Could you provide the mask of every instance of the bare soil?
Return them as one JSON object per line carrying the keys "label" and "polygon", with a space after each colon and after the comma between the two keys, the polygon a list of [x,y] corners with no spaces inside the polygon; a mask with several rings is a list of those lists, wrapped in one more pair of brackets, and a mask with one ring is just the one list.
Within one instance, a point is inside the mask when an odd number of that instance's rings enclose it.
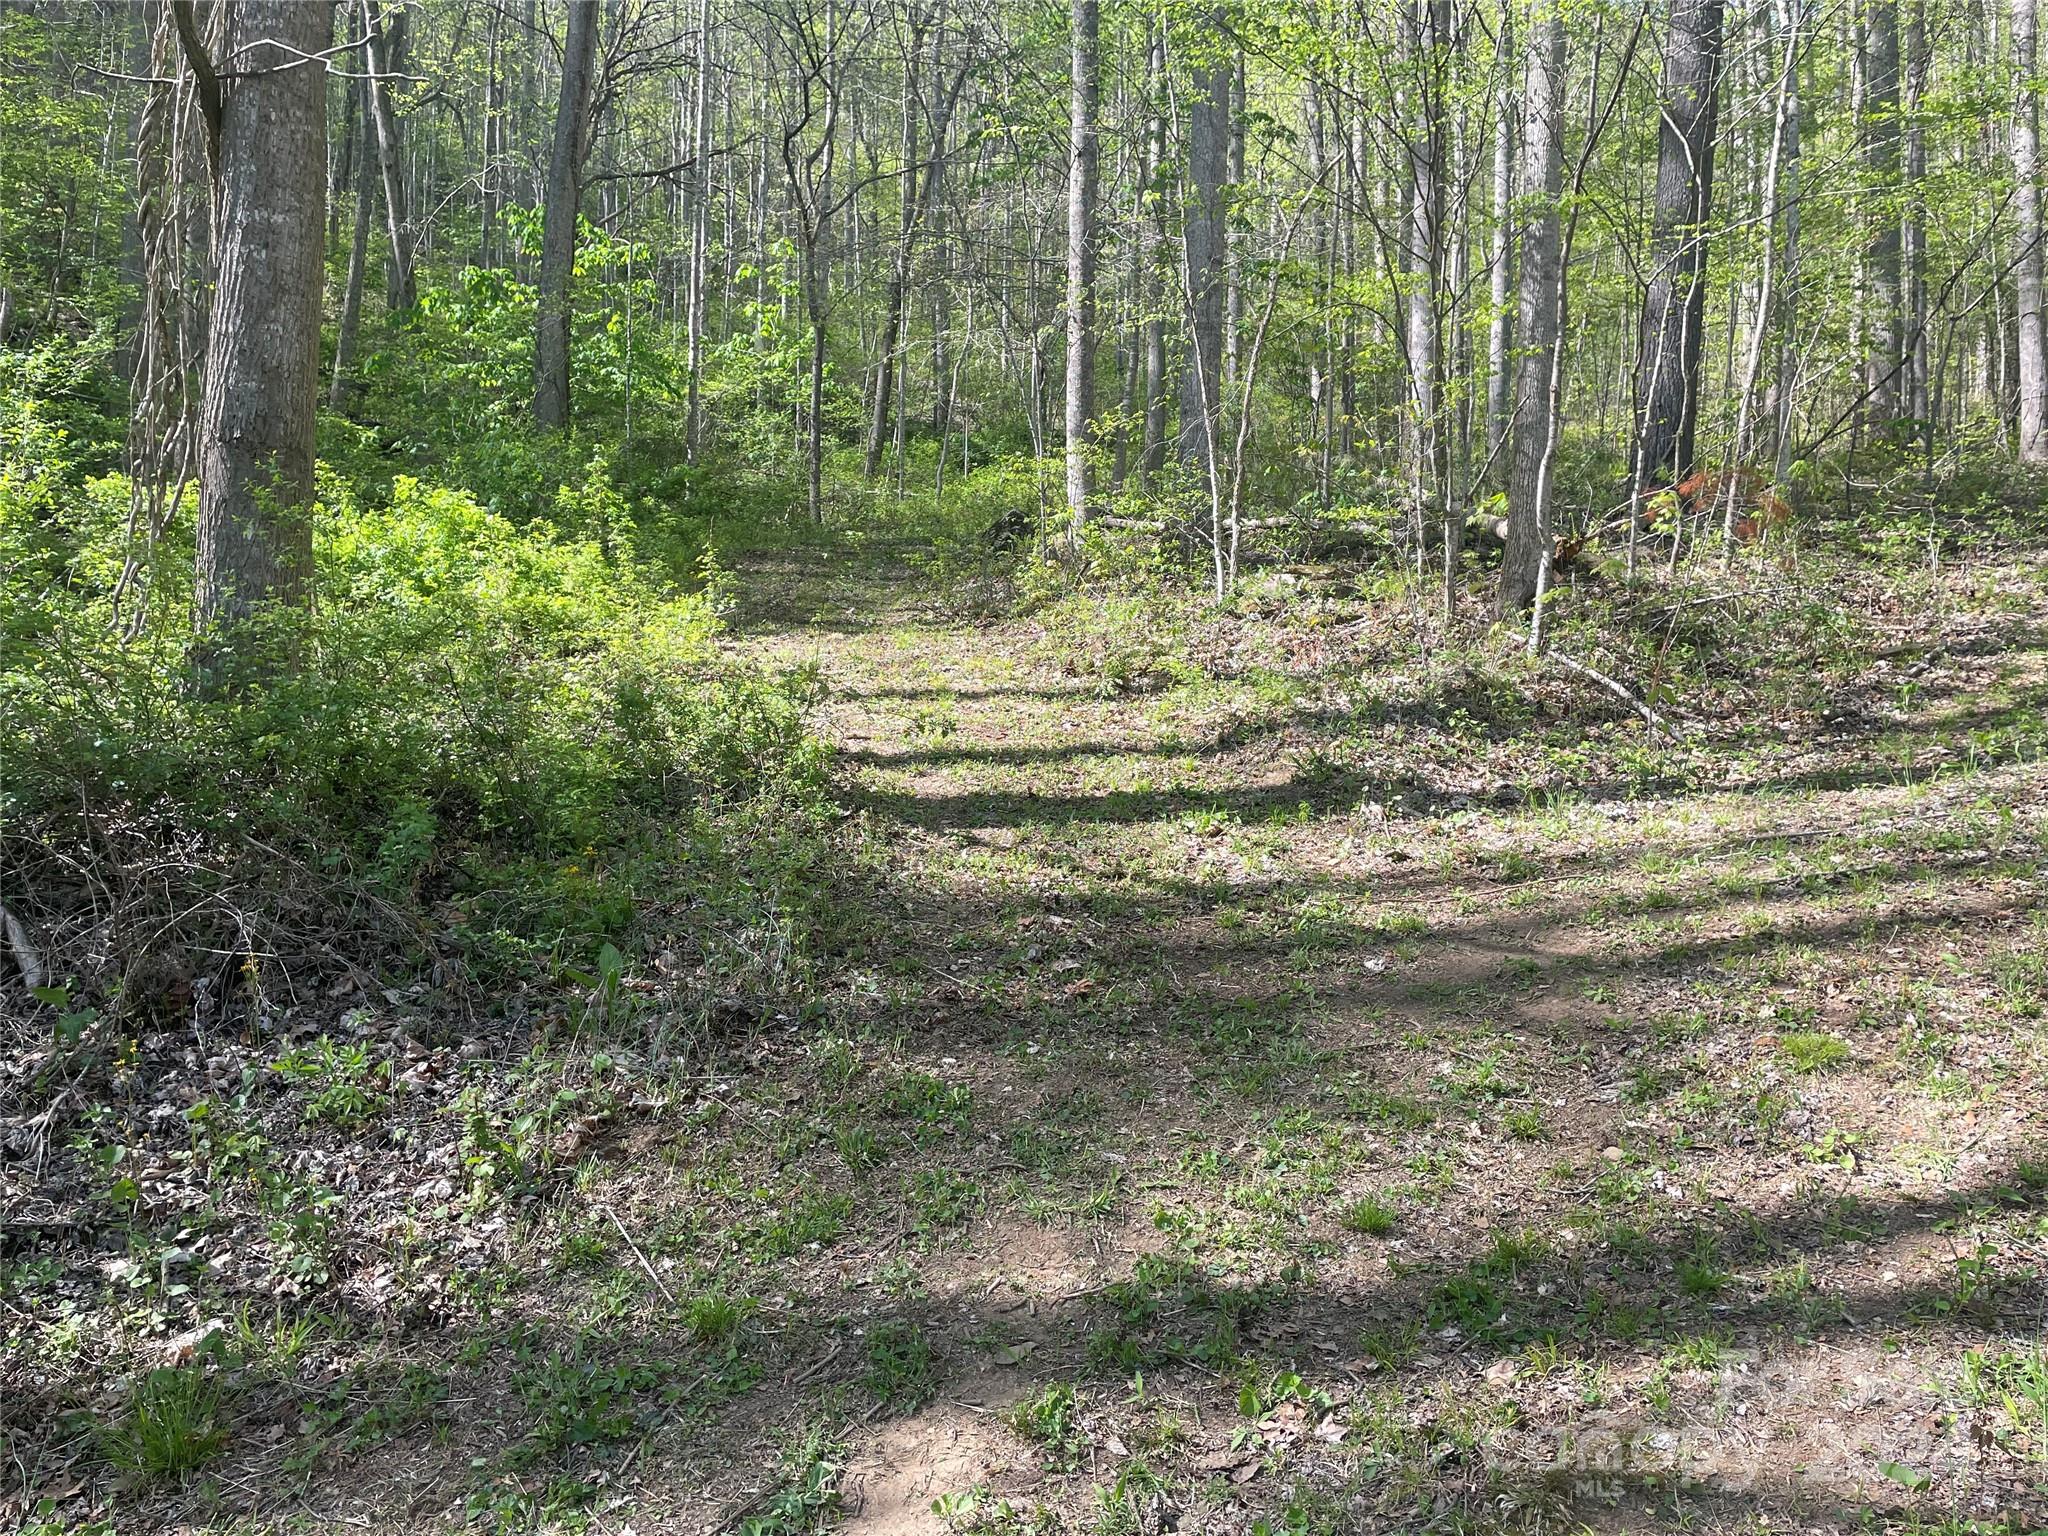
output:
{"label": "bare soil", "polygon": [[[1664,701],[1681,739],[1662,744],[1618,700],[1558,668],[1487,662],[1483,642],[1414,658],[1401,613],[1343,603],[1201,630],[1197,671],[1109,678],[1054,619],[969,618],[914,606],[886,560],[834,564],[806,551],[751,566],[740,645],[769,664],[817,666],[841,763],[841,889],[804,993],[723,1022],[717,1052],[683,1065],[638,1036],[536,1035],[530,1015],[450,1034],[404,995],[305,1009],[292,1038],[353,1032],[397,1084],[360,1123],[306,1119],[306,1089],[270,1083],[279,1042],[173,1030],[138,1040],[113,1112],[10,1121],[0,1384],[0,1517],[53,1529],[252,1529],[984,1532],[2023,1530],[2048,1525],[2048,1130],[2043,1091],[2046,590],[2026,569],[1955,570],[1916,613],[1867,602],[1841,665],[1732,658],[1724,684]],[[217,1317],[227,1340],[220,1454],[185,1478],[139,1483],[106,1454],[138,1370]],[[260,1209],[219,1132],[202,1151],[188,1110],[229,1099],[250,1070],[241,1125],[333,1202],[317,1242],[302,1211]],[[526,1114],[533,1178],[479,1186],[477,1164]]]}

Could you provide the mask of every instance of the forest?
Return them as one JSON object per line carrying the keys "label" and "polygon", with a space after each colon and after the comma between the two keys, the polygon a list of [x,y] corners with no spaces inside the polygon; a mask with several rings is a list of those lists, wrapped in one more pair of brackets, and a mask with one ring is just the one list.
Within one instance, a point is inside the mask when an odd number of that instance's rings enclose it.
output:
{"label": "forest", "polygon": [[2048,1520],[2048,412],[2038,0],[0,0],[0,1529],[36,1536],[320,1531],[1075,1536],[1768,1532],[2028,1536]]}

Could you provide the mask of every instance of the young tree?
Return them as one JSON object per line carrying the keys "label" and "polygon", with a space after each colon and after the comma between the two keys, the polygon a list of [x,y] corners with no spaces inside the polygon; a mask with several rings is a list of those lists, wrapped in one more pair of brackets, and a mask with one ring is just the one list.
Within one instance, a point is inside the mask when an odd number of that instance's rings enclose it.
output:
{"label": "young tree", "polygon": [[[1514,289],[1512,221],[1514,141],[1517,94],[1510,90],[1495,104],[1491,186],[1491,244],[1489,250],[1489,317],[1487,343],[1486,452],[1490,458],[1501,451],[1508,430],[1511,393],[1510,359],[1512,314],[1511,299]],[[1513,57],[1512,0],[1502,8],[1498,50],[1503,70],[1511,70]]]}
{"label": "young tree", "polygon": [[1186,109],[1188,152],[1187,185],[1183,200],[1183,251],[1189,345],[1180,387],[1179,451],[1181,458],[1213,481],[1213,418],[1220,395],[1225,311],[1225,261],[1224,238],[1230,100],[1235,63],[1221,54],[1227,33],[1218,14],[1211,13],[1217,22],[1196,43],[1192,87]]}
{"label": "young tree", "polygon": [[1142,153],[1140,157],[1142,224],[1139,240],[1139,302],[1142,319],[1142,428],[1140,466],[1142,482],[1149,486],[1165,464],[1167,412],[1165,318],[1161,311],[1162,268],[1166,246],[1163,191],[1159,183],[1164,172],[1166,131],[1161,97],[1164,90],[1165,42],[1163,30],[1155,27],[1148,41],[1144,82],[1146,110]]}
{"label": "young tree", "polygon": [[[338,321],[328,401],[331,409],[341,409],[348,397],[350,371],[354,362],[361,321],[369,237],[378,176],[373,145],[375,131],[368,112],[361,113],[357,122],[356,175],[352,228],[341,309]],[[355,82],[359,91],[365,82]]]}
{"label": "young tree", "polygon": [[401,0],[387,21],[378,9],[378,0],[364,0],[361,13],[366,37],[364,52],[368,93],[383,194],[391,256],[388,292],[391,310],[402,313],[414,309],[418,302],[414,265],[414,242],[408,219],[401,128],[391,100],[389,78],[402,64],[409,30],[410,8]]}
{"label": "young tree", "polygon": [[1073,0],[1071,52],[1070,159],[1068,198],[1068,261],[1065,432],[1066,501],[1072,536],[1078,538],[1089,511],[1091,430],[1094,400],[1098,147],[1097,113],[1100,92],[1098,0]]}
{"label": "young tree", "polygon": [[1523,162],[1524,205],[1517,221],[1520,237],[1520,349],[1515,410],[1511,430],[1507,540],[1496,601],[1503,618],[1525,609],[1540,596],[1552,550],[1550,522],[1551,475],[1559,426],[1560,333],[1563,319],[1563,226],[1560,204],[1563,187],[1566,40],[1563,17],[1553,0],[1532,18],[1524,99]]}
{"label": "young tree", "polygon": [[[931,221],[943,176],[953,113],[972,67],[972,53],[956,68],[949,83],[941,87],[939,80],[939,50],[944,38],[944,8],[933,19],[920,12],[911,16],[904,62],[902,157],[897,233],[883,308],[864,464],[865,474],[872,479],[880,474],[884,443],[892,424],[892,411],[901,407],[897,391],[898,374],[906,355],[905,336],[913,263],[920,234]],[[929,149],[919,163],[917,124],[923,105],[919,98],[918,68],[923,32],[928,29],[934,33],[932,69],[935,101],[931,116]]]}
{"label": "young tree", "polygon": [[701,387],[706,319],[711,186],[710,174],[713,54],[711,0],[698,0],[691,163],[684,186],[684,203],[689,226],[689,253],[686,310],[686,370],[685,457],[694,464],[699,454],[702,430]]}
{"label": "young tree", "polygon": [[1722,48],[1723,0],[1672,0],[1661,91],[1661,129],[1638,369],[1634,491],[1639,501],[1658,488],[1681,482],[1693,470],[1706,294],[1706,273]]}
{"label": "young tree", "polygon": [[[1786,164],[1787,139],[1798,104],[1794,87],[1801,43],[1797,0],[1785,6],[1780,63],[1771,145],[1765,164],[1762,191],[1763,214],[1760,270],[1746,362],[1738,396],[1733,455],[1738,462],[1746,461],[1751,445],[1751,414],[1766,343],[1776,311],[1777,239],[1781,200],[1780,183]],[[1732,556],[1738,520],[1740,477],[1730,474],[1724,487],[1723,531],[1724,557]]]}
{"label": "young tree", "polygon": [[870,16],[857,38],[848,38],[847,23],[855,18],[855,6],[842,0],[822,0],[815,11],[808,0],[788,0],[782,41],[790,48],[779,107],[781,121],[772,131],[779,144],[789,208],[801,262],[800,287],[810,341],[807,400],[804,412],[806,447],[806,509],[813,523],[823,523],[823,475],[828,332],[832,308],[831,249],[834,219],[854,194],[834,192],[844,97],[841,80],[851,54],[873,26]]}
{"label": "young tree", "polygon": [[197,532],[196,610],[201,668],[215,685],[230,685],[257,656],[245,621],[275,607],[304,607],[310,597],[315,417],[318,397],[323,265],[327,70],[322,54],[330,42],[333,9],[328,0],[224,0],[225,70],[205,52],[190,5],[176,7],[181,43],[197,81],[214,179],[216,275],[198,436],[200,492]]}
{"label": "young tree", "polygon": [[1901,260],[1901,225],[1894,202],[1900,165],[1900,66],[1898,0],[1865,0],[1866,53],[1865,109],[1861,126],[1869,198],[1865,312],[1866,342],[1865,371],[1868,421],[1880,435],[1894,435],[1904,414]]}
{"label": "young tree", "polygon": [[2018,247],[2015,263],[2018,357],[2019,458],[2026,463],[2048,463],[2048,333],[2043,314],[2043,223],[2040,186],[2036,0],[2012,0],[2012,44],[2018,80],[2010,134]]}
{"label": "young tree", "polygon": [[1788,478],[1792,456],[1792,420],[1800,363],[1798,330],[1801,271],[1802,157],[1800,88],[1807,0],[1773,0],[1777,25],[1787,38],[1790,62],[1781,79],[1778,127],[1780,148],[1775,162],[1784,230],[1782,271],[1775,314],[1768,318],[1777,328],[1778,356],[1772,376],[1771,414],[1775,436],[1774,479],[1782,485]]}
{"label": "young tree", "polygon": [[538,285],[534,415],[541,427],[563,427],[569,422],[572,285],[583,178],[590,142],[590,111],[595,81],[599,0],[567,0],[568,26],[544,204],[540,279]]}
{"label": "young tree", "polygon": [[[1449,27],[1449,0],[1404,0],[1404,40],[1409,59],[1410,120],[1407,124],[1408,216],[1402,260],[1405,288],[1404,344],[1407,380],[1407,408],[1402,425],[1405,466],[1418,555],[1434,524],[1433,504],[1443,491],[1441,400],[1445,366],[1441,313],[1449,243],[1445,227],[1445,175],[1446,121],[1444,48]],[[1447,574],[1455,564],[1455,545],[1449,540]]]}

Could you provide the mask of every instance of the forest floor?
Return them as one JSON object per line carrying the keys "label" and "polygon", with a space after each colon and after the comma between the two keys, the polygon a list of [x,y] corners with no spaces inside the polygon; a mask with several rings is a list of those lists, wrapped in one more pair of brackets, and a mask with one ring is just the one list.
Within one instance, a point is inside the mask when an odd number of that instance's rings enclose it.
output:
{"label": "forest floor", "polygon": [[[768,662],[819,668],[846,815],[836,933],[803,1006],[745,1024],[709,1066],[665,1073],[626,1047],[487,1036],[460,1046],[359,1027],[402,1088],[361,1116],[306,1113],[292,1165],[339,1192],[337,1227],[206,1225],[174,1150],[131,1154],[153,1246],[18,1260],[0,1328],[40,1360],[44,1410],[117,1400],[82,1373],[109,1326],[178,1354],[255,1249],[282,1281],[223,1324],[235,1361],[219,1456],[185,1482],[116,1497],[95,1444],[12,1426],[14,1469],[45,1529],[552,1529],[862,1533],[2027,1530],[2048,1524],[2048,1100],[2041,1016],[2048,999],[2048,589],[2026,564],[1956,567],[1910,598],[1875,580],[1825,665],[1803,651],[1730,662],[1724,689],[1662,701],[1680,740],[1662,744],[1619,702],[1569,671],[1416,648],[1399,615],[1343,601],[1200,630],[1193,669],[1104,669],[1099,638],[929,605],[893,550],[758,556],[743,566],[739,646]],[[464,1195],[522,1137],[543,1143],[538,1184],[497,1202]],[[349,1080],[315,1062],[304,1096]]]}

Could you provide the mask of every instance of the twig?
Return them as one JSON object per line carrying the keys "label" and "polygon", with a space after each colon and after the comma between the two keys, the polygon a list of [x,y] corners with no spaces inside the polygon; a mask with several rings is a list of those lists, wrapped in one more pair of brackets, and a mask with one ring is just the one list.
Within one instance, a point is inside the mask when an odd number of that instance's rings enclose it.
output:
{"label": "twig", "polygon": [[840,1354],[843,1346],[841,1342],[835,1342],[825,1355],[803,1372],[791,1380],[789,1384],[793,1386],[806,1384],[824,1372]]}
{"label": "twig", "polygon": [[28,927],[5,904],[0,904],[0,929],[4,929],[6,941],[26,986],[32,990],[44,985],[46,974],[44,963]]}
{"label": "twig", "polygon": [[1659,715],[1616,680],[1551,648],[1543,653],[1567,669],[1596,683],[1626,704],[1655,730],[1675,744],[1679,738]]}
{"label": "twig", "polygon": [[655,1283],[672,1306],[679,1304],[671,1288],[663,1281],[626,1229],[613,1209],[606,1205],[603,1210],[651,1280]]}

